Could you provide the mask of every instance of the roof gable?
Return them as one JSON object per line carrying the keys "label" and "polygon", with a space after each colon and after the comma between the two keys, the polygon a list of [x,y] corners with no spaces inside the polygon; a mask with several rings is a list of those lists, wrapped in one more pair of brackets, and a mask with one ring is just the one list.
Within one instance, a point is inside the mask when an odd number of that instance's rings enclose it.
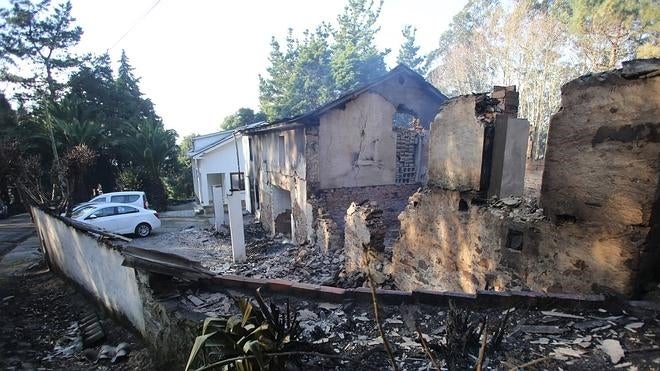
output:
{"label": "roof gable", "polygon": [[319,117],[331,110],[337,108],[342,108],[349,102],[355,99],[362,94],[369,91],[375,90],[379,87],[384,86],[393,79],[400,79],[403,77],[409,79],[419,86],[420,90],[438,105],[449,98],[447,97],[415,71],[404,65],[400,64],[389,72],[378,78],[349,92],[343,94],[338,98],[323,105],[313,110],[291,118],[285,118],[274,121],[266,125],[244,129],[248,132],[253,132],[265,130],[284,129],[288,128],[286,124],[301,123],[308,124],[318,122]]}

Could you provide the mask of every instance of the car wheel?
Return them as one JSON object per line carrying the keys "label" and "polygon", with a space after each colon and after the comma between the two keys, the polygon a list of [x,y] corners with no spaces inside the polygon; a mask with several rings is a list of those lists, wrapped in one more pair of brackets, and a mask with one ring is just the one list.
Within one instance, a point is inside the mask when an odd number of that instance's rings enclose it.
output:
{"label": "car wheel", "polygon": [[151,226],[146,223],[142,223],[137,226],[134,233],[140,237],[148,237],[151,232]]}

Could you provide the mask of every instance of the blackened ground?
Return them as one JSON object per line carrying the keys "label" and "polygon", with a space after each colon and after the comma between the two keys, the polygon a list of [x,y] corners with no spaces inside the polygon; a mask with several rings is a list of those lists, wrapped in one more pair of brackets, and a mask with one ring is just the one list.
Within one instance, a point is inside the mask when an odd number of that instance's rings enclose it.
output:
{"label": "blackened ground", "polygon": [[[0,280],[0,369],[26,369],[107,370],[145,370],[154,369],[148,351],[142,341],[134,334],[116,324],[101,313],[80,294],[61,278],[41,266],[35,268],[26,276]],[[95,364],[89,361],[79,352],[68,357],[55,355],[55,346],[65,338],[70,326],[81,319],[84,314],[94,311],[99,314],[106,338],[88,351],[96,353],[104,343],[115,346],[122,342],[129,343],[131,350],[128,358],[114,364],[107,360],[101,360]]]}
{"label": "blackened ground", "polygon": [[[107,317],[92,303],[60,277],[49,271],[45,264],[34,228],[27,213],[0,220],[0,370],[148,370],[155,369],[148,351],[144,344],[137,336]],[[76,337],[71,330],[86,315],[96,312],[107,337],[83,350],[79,349],[69,355],[58,354],[56,346],[76,343]],[[87,360],[83,354],[97,356],[102,345],[116,346],[123,342],[129,344],[130,351],[129,356],[112,365],[109,360],[103,359],[95,363]]]}

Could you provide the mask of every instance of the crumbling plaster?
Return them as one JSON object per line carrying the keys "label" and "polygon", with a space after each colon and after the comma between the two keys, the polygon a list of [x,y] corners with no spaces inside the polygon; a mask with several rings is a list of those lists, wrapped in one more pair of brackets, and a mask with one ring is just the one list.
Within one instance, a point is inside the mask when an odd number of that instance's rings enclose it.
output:
{"label": "crumbling plaster", "polygon": [[[265,132],[252,136],[253,152],[253,159],[250,165],[252,176],[258,176],[260,219],[267,230],[274,233],[275,229],[275,220],[280,212],[287,207],[278,204],[273,196],[274,187],[290,192],[292,219],[292,239],[297,243],[303,244],[313,238],[313,228],[310,222],[311,207],[307,202],[306,166],[305,153],[305,128],[297,128],[290,130]],[[284,146],[284,155],[280,155],[282,142]],[[285,161],[280,163],[281,158]]]}
{"label": "crumbling plaster", "polygon": [[[525,286],[535,291],[554,292],[578,292],[589,293],[606,288],[625,295],[631,295],[636,287],[634,267],[638,264],[639,249],[649,228],[610,225],[565,223],[558,225],[543,219],[540,214],[532,212],[523,206],[511,207],[472,204],[470,195],[451,190],[432,188],[412,195],[410,205],[399,217],[401,224],[400,238],[395,242],[393,254],[393,275],[400,289],[409,290],[420,287],[451,291],[461,291],[473,293],[477,290],[489,288],[501,290]],[[522,249],[518,251],[507,247],[507,240],[510,229],[522,233]],[[467,211],[459,211],[459,203],[462,198],[468,205]]]}
{"label": "crumbling plaster", "polygon": [[656,191],[660,185],[660,77],[637,79],[627,79],[616,73],[605,73],[598,78],[578,79],[564,86],[562,90],[562,109],[551,119],[541,194],[541,202],[549,218],[556,219],[558,215],[568,215],[583,220],[630,225],[649,225],[653,206],[657,199]]}
{"label": "crumbling plaster", "polygon": [[392,118],[397,109],[379,94],[365,92],[354,100],[347,103],[344,109],[334,109],[320,117],[319,137],[320,159],[320,185],[321,189],[394,184],[395,180],[396,161],[395,150],[396,133],[392,129]]}
{"label": "crumbling plaster", "polygon": [[479,189],[481,172],[482,156],[484,137],[484,126],[475,115],[476,96],[470,95],[452,98],[442,106],[430,127],[428,151],[428,183],[450,189],[464,190]]}
{"label": "crumbling plaster", "polygon": [[[421,287],[472,292],[479,289],[527,288],[545,292],[615,293],[628,296],[639,294],[645,284],[658,285],[657,264],[660,258],[660,157],[659,122],[660,64],[655,60],[655,66],[631,67],[581,77],[562,87],[562,107],[551,120],[541,195],[541,209],[533,202],[511,200],[489,201],[479,196],[479,171],[483,146],[483,129],[475,117],[473,95],[452,99],[441,110],[432,125],[429,141],[430,187],[413,195],[407,208],[400,216],[401,236],[394,246],[393,273],[400,289]],[[519,240],[515,247],[508,243],[510,235]]]}

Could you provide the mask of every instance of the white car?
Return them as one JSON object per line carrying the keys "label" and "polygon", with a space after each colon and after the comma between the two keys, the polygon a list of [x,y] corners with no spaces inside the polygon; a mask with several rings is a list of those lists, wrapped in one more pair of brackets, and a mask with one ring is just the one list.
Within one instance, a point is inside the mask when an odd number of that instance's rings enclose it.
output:
{"label": "white car", "polygon": [[127,204],[146,209],[149,209],[149,204],[145,192],[141,191],[123,191],[119,192],[114,192],[102,194],[88,201],[90,203],[116,203]]}
{"label": "white car", "polygon": [[155,229],[160,228],[161,222],[156,211],[130,205],[119,203],[101,203],[82,206],[72,213],[71,218],[102,228],[110,232],[118,234],[135,234],[140,237],[146,237]]}

